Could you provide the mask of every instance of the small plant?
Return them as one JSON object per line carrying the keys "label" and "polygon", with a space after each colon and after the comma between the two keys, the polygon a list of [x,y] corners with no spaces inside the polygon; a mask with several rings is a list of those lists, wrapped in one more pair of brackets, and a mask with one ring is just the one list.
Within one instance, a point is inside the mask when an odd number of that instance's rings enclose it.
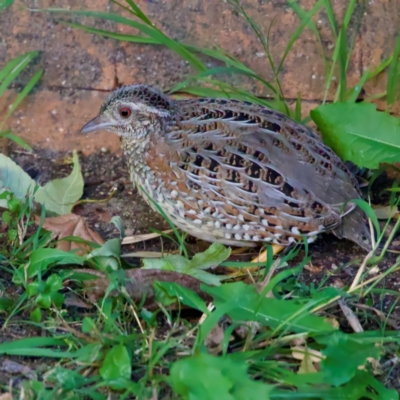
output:
{"label": "small plant", "polygon": [[[18,56],[6,64],[0,72],[0,96],[3,96],[6,90],[12,83],[29,64],[34,59],[38,56],[39,52],[34,50],[33,52],[29,52],[22,55]],[[43,73],[43,70],[39,70],[31,79],[27,85],[22,89],[15,100],[10,106],[4,118],[0,122],[0,138],[4,137],[12,140],[19,145],[29,150],[31,150],[30,146],[17,136],[13,134],[9,129],[4,129],[5,123],[18,106],[34,87],[41,77]]]}
{"label": "small plant", "polygon": [[[114,394],[120,398],[247,399],[399,399],[391,381],[397,367],[400,339],[395,311],[397,299],[389,309],[382,308],[389,294],[399,298],[397,289],[381,288],[385,279],[400,271],[400,260],[391,259],[384,269],[370,275],[369,266],[377,268],[400,222],[396,224],[379,258],[368,256],[363,260],[351,260],[336,266],[337,274],[348,278],[339,288],[335,280],[335,270],[328,270],[307,281],[302,271],[314,269],[307,243],[303,254],[298,246],[275,261],[270,257],[266,262],[252,265],[260,268],[255,272],[248,269],[250,263],[236,261],[231,250],[221,245],[211,245],[206,251],[191,255],[176,227],[169,221],[175,237],[163,235],[176,244],[177,253],[160,258],[142,260],[142,268],[133,268],[121,255],[121,237],[95,242],[93,234],[71,210],[82,195],[83,183],[76,153],[71,176],[38,187],[8,159],[0,160],[10,171],[10,181],[1,183],[12,190],[0,194],[5,210],[2,215],[4,248],[0,267],[20,290],[17,299],[9,299],[0,284],[0,313],[6,313],[3,330],[10,326],[17,314],[39,329],[41,336],[10,340],[0,344],[0,355],[53,358],[58,362],[47,366],[40,379],[25,380],[20,391],[31,398],[87,398],[104,400]],[[114,39],[137,43],[166,46],[191,64],[196,72],[169,91],[214,97],[231,97],[273,107],[304,123],[314,119],[326,141],[345,159],[376,170],[383,161],[392,163],[399,160],[397,131],[398,119],[387,114],[398,97],[400,38],[391,57],[374,70],[365,72],[355,87],[347,88],[347,70],[357,31],[349,32],[350,18],[359,18],[355,0],[350,0],[342,22],[337,23],[330,0],[317,0],[309,11],[304,11],[295,0],[287,1],[301,21],[290,39],[282,58],[275,61],[270,52],[269,38],[249,16],[239,0],[228,0],[228,4],[251,26],[266,54],[274,75],[270,83],[222,49],[208,49],[184,44],[170,38],[158,29],[132,0],[123,3],[115,2],[133,17],[90,11],[50,10],[104,19],[131,26],[142,32],[139,36],[115,33],[68,22],[71,26]],[[279,77],[289,51],[305,28],[315,33],[325,71],[324,100],[303,120],[300,94],[293,111],[286,100]],[[388,69],[387,110],[383,113],[360,97],[363,84]],[[229,74],[242,75],[262,83],[272,96],[261,99],[228,83]],[[327,15],[334,40],[333,55],[327,55],[313,18],[322,9]],[[362,205],[376,229],[378,241],[382,241],[382,230],[371,207],[364,201]],[[202,54],[225,63],[223,67],[209,68],[202,62]],[[67,305],[66,300],[70,294],[83,301],[76,303],[87,310],[79,312]],[[332,105],[326,101],[332,90],[332,76],[337,73],[339,78]],[[41,215],[34,225],[32,216],[35,202],[42,205]],[[397,185],[392,188],[391,207],[399,205]],[[222,275],[212,269],[217,268],[234,268],[234,275]],[[353,278],[347,271],[353,266],[360,266]],[[60,247],[74,241],[85,247]],[[58,215],[48,219],[48,210]],[[116,222],[122,237],[124,228]],[[14,182],[24,182],[21,189]]]}

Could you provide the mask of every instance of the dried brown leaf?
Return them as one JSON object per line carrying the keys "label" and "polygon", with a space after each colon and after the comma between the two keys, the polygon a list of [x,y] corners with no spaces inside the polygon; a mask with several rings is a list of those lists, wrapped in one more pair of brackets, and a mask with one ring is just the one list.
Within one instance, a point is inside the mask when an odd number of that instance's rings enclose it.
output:
{"label": "dried brown leaf", "polygon": [[[68,251],[78,249],[77,254],[82,255],[91,251],[90,247],[85,244],[62,240],[64,238],[70,236],[75,236],[88,241],[97,243],[101,245],[105,242],[98,233],[89,228],[83,217],[72,213],[54,217],[46,218],[43,225],[43,228],[53,233],[53,238],[58,239],[57,248],[64,251]],[[40,222],[40,218],[36,216],[35,220],[37,224]]]}
{"label": "dried brown leaf", "polygon": [[204,343],[208,350],[210,354],[216,355],[219,354],[222,349],[222,343],[224,339],[224,331],[222,327],[218,324],[212,328],[212,329],[205,339]]}
{"label": "dried brown leaf", "polygon": [[[200,286],[202,282],[195,278],[188,275],[179,273],[174,271],[168,271],[136,268],[138,269],[133,269],[125,270],[127,281],[125,289],[131,298],[135,301],[140,302],[144,296],[146,297],[145,306],[150,309],[156,308],[154,293],[153,283],[157,281],[162,282],[174,282],[197,293],[204,301],[212,301],[210,296],[201,291]],[[99,278],[83,281],[86,288],[89,300],[96,303],[101,297],[105,295],[107,289],[110,283],[106,274],[97,270],[83,269],[76,269],[75,272],[80,273],[85,273],[94,275]],[[112,291],[109,296],[116,296],[118,291]]]}

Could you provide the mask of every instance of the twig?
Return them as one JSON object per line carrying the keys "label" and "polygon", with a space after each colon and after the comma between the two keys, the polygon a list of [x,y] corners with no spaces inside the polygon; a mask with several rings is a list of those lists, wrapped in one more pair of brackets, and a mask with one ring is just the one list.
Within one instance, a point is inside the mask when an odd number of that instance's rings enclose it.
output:
{"label": "twig", "polygon": [[358,285],[362,275],[364,272],[368,261],[372,256],[374,254],[374,250],[372,250],[372,251],[368,253],[361,264],[353,281],[350,287],[350,291],[351,290]]}
{"label": "twig", "polygon": [[159,237],[163,234],[167,234],[172,232],[172,229],[167,230],[163,231],[160,233],[152,233],[139,235],[135,235],[123,238],[122,245],[124,245],[136,243],[149,240],[155,238]]}
{"label": "twig", "polygon": [[344,300],[345,299],[339,299],[338,303],[343,312],[343,313],[350,325],[354,331],[359,333],[364,331],[358,319],[354,313],[346,304]]}
{"label": "twig", "polygon": [[[373,282],[384,277],[387,273],[385,272],[383,273],[363,282],[352,289],[347,290],[347,294],[349,294],[359,289],[360,289],[368,284]],[[325,303],[320,305],[316,307],[309,312],[314,313],[321,310],[322,309],[335,302],[342,297],[340,296],[336,296]],[[395,269],[391,272],[393,272],[397,269]],[[399,267],[397,264],[397,268]]]}
{"label": "twig", "polygon": [[381,320],[389,325],[396,330],[399,330],[400,327],[394,319],[389,318],[381,311],[373,307],[365,305],[366,304],[364,304],[357,303],[353,305],[356,307],[362,309],[370,310],[376,313]]}

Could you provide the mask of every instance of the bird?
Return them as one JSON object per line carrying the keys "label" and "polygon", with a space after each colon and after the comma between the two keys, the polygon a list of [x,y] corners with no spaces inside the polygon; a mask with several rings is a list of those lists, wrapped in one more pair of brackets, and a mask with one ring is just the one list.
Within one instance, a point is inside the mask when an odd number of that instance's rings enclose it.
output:
{"label": "bird", "polygon": [[84,135],[101,129],[120,135],[121,145],[132,182],[152,209],[159,212],[159,206],[176,227],[197,238],[230,246],[251,247],[269,244],[282,248],[306,241],[311,244],[322,232],[332,232],[339,238],[348,239],[367,251],[372,250],[371,239],[364,212],[351,201],[362,197],[357,180],[344,163],[322,140],[312,129],[273,109],[250,102],[229,98],[205,98],[175,99],[152,86],[144,84],[135,84],[115,89],[103,103],[97,116],[81,128]]}

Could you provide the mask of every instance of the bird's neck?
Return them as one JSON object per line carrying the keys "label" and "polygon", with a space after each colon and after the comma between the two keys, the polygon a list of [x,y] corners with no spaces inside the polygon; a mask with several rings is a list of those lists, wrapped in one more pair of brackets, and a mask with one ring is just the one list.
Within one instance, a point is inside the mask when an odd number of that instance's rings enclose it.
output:
{"label": "bird's neck", "polygon": [[160,121],[152,121],[152,123],[148,125],[144,125],[135,129],[135,134],[128,137],[124,136],[121,137],[121,145],[130,174],[131,181],[136,186],[142,186],[147,182],[153,180],[153,176],[147,165],[146,159],[152,140],[155,140],[154,137],[155,132],[161,132],[162,127]]}

